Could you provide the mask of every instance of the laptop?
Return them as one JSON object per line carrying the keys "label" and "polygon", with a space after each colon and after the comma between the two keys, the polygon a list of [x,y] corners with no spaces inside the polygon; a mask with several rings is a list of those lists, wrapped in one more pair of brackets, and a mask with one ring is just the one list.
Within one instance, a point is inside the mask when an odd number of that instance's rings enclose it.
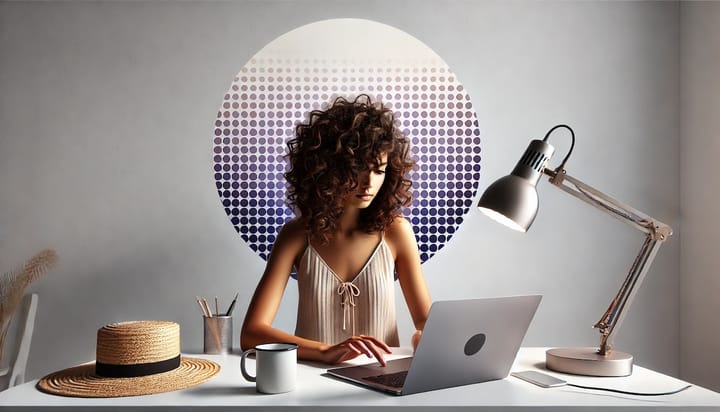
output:
{"label": "laptop", "polygon": [[519,296],[478,299],[437,301],[432,304],[422,337],[415,352],[414,356],[387,361],[387,366],[383,367],[377,363],[328,369],[329,375],[367,387],[397,395],[404,395],[500,379],[507,377],[526,332],[542,298],[540,295]]}

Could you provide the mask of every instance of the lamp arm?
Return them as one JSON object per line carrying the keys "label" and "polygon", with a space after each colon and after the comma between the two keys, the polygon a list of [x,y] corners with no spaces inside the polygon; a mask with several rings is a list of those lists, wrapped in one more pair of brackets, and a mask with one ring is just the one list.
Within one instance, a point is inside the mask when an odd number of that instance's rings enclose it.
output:
{"label": "lamp arm", "polygon": [[632,226],[646,234],[645,240],[629,271],[625,280],[603,316],[594,326],[601,332],[601,340],[598,354],[605,355],[612,350],[612,341],[630,306],[659,248],[672,234],[671,227],[647,215],[568,175],[562,165],[554,170],[544,169],[543,174],[549,176],[549,181],[557,187],[586,203],[591,205]]}

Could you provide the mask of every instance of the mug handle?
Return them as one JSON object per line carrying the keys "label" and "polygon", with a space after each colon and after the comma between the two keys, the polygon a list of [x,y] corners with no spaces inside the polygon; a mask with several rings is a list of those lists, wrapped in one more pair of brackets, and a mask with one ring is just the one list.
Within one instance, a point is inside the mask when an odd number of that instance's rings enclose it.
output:
{"label": "mug handle", "polygon": [[256,350],[251,348],[243,352],[242,356],[241,357],[241,372],[244,378],[249,381],[252,382],[256,382],[256,376],[253,376],[248,373],[245,366],[245,362],[248,355],[255,353],[256,353]]}

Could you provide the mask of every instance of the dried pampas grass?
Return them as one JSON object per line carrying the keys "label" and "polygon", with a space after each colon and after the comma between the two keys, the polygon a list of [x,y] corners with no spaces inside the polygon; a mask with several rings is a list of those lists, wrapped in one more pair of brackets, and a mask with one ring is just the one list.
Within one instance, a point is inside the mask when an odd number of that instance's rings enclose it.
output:
{"label": "dried pampas grass", "polygon": [[45,273],[56,265],[58,261],[58,254],[53,250],[48,249],[42,251],[31,258],[21,267],[16,270],[4,274],[0,279],[0,362],[2,359],[4,344],[13,315],[24,294],[26,289],[30,284],[44,275]]}

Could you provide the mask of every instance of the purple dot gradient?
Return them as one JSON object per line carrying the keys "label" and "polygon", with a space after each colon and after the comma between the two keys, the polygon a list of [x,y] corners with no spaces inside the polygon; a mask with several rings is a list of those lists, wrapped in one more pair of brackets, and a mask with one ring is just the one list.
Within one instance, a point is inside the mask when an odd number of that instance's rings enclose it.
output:
{"label": "purple dot gradient", "polygon": [[243,67],[233,81],[218,111],[211,138],[215,184],[224,209],[236,231],[252,250],[266,261],[282,224],[295,216],[286,204],[284,179],[286,142],[293,137],[295,125],[304,121],[311,110],[327,108],[336,96],[351,98],[364,92],[393,110],[399,127],[411,141],[411,154],[417,165],[410,175],[413,185],[413,202],[403,213],[413,226],[422,262],[427,261],[447,244],[458,229],[473,203],[480,181],[480,133],[478,121],[469,96],[448,67],[439,59],[421,64],[384,64],[342,60],[311,60],[254,58]]}

